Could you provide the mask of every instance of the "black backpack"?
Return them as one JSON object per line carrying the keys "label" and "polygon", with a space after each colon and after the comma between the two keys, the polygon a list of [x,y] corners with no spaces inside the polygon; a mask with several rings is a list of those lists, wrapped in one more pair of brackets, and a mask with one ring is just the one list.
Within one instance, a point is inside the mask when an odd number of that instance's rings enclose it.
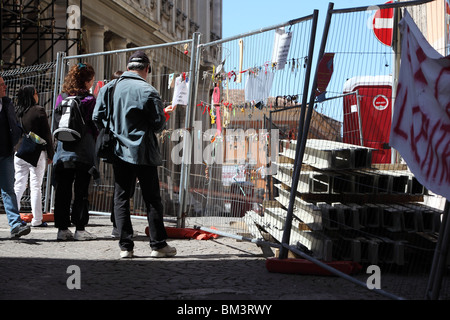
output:
{"label": "black backpack", "polygon": [[63,100],[57,107],[55,111],[55,120],[56,128],[53,133],[54,138],[62,142],[75,142],[80,140],[84,134],[86,125],[80,108],[81,106],[81,100],[85,97],[79,96],[66,96]]}

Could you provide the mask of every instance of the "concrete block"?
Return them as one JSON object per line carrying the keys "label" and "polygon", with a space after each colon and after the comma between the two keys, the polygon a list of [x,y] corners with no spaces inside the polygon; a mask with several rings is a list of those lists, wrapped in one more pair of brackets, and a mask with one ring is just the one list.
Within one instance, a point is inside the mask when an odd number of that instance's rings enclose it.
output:
{"label": "concrete block", "polygon": [[353,164],[353,168],[367,168],[371,167],[372,161],[372,149],[364,148],[354,148],[356,149],[351,149],[353,154],[352,153],[353,161],[352,159]]}
{"label": "concrete block", "polygon": [[333,241],[329,237],[324,234],[320,232],[310,231],[299,231],[298,233],[296,232],[301,239],[299,242],[305,246],[314,253],[314,256],[327,262],[333,261]]}
{"label": "concrete block", "polygon": [[403,212],[400,208],[388,205],[380,204],[378,204],[382,211],[382,226],[388,230],[392,232],[399,232],[403,231]]}
{"label": "concrete block", "polygon": [[394,241],[387,238],[381,237],[376,241],[378,241],[379,251],[378,250],[379,258],[380,262],[399,265],[405,265],[405,245],[406,241]]}
{"label": "concrete block", "polygon": [[331,192],[336,194],[347,193],[354,193],[356,192],[355,187],[355,176],[350,172],[344,171],[346,172],[340,173],[335,173],[332,178],[332,185]]}
{"label": "concrete block", "polygon": [[[364,167],[370,167],[372,157],[371,156],[371,149],[369,148],[327,140],[313,139],[308,139],[306,144],[304,156],[304,163],[319,169],[350,169]],[[281,141],[284,149],[281,155],[295,159],[296,141]]]}
{"label": "concrete block", "polygon": [[408,188],[409,176],[407,175],[393,175],[392,178],[392,193],[406,193],[408,192]]}
{"label": "concrete block", "polygon": [[413,176],[411,176],[409,182],[408,187],[408,191],[410,194],[417,195],[422,195],[426,193],[426,190],[422,184]]}
{"label": "concrete block", "polygon": [[345,205],[341,203],[332,203],[332,206],[338,210],[339,213],[340,211],[341,219],[343,216],[343,222],[341,226],[342,229],[347,230],[359,230],[361,226],[360,223],[360,216],[359,211],[355,208],[350,207],[352,206]]}
{"label": "concrete block", "polygon": [[[294,204],[294,210],[293,212],[294,216],[304,223],[312,230],[318,231],[323,229],[322,220],[322,216],[321,209],[315,205],[311,203],[306,202],[299,198],[296,198]],[[274,185],[278,188],[279,196],[277,199],[281,205],[287,208],[289,207],[290,197],[290,191],[282,189],[279,185]]]}
{"label": "concrete block", "polygon": [[417,210],[415,210],[409,207],[402,205],[393,204],[392,207],[397,209],[401,211],[402,213],[402,227],[403,231],[408,232],[417,232],[418,228],[421,218],[420,214],[418,214]]}
{"label": "concrete block", "polygon": [[358,226],[355,226],[356,229],[359,230],[363,228],[364,228],[363,220],[366,215],[367,209],[367,207],[365,206],[352,203],[348,203],[350,204],[346,204],[353,210],[353,214],[357,216],[358,217],[354,218],[358,220]]}
{"label": "concrete block", "polygon": [[368,174],[356,173],[355,177],[356,179],[355,185],[356,193],[360,193],[364,194],[367,193],[371,194],[376,192],[375,184],[376,180],[376,176],[372,174]]}
{"label": "concrete block", "polygon": [[406,203],[402,205],[415,211],[416,218],[417,224],[417,231],[422,232],[439,232],[439,227],[440,229],[442,211],[425,205],[420,203]]}
{"label": "concrete block", "polygon": [[327,194],[331,192],[332,177],[330,175],[326,174],[313,173],[310,177],[309,184],[310,189],[309,189],[311,193],[325,193]]}
{"label": "concrete block", "polygon": [[327,230],[338,230],[342,228],[344,224],[344,217],[341,211],[329,204],[324,202],[322,203],[317,203],[317,205],[321,210],[322,216],[322,220],[323,228]]}
{"label": "concrete block", "polygon": [[378,241],[369,238],[363,237],[360,237],[356,238],[360,241],[361,255],[361,262],[365,262],[371,264],[375,264],[375,265],[379,263],[378,254],[379,246]]}
{"label": "concrete block", "polygon": [[333,258],[337,260],[343,260],[348,261],[361,262],[361,242],[357,239],[350,238],[346,237],[340,237],[337,239],[333,239]]}
{"label": "concrete block", "polygon": [[375,185],[376,183],[375,189],[376,187],[376,193],[380,194],[384,194],[391,193],[392,191],[392,186],[393,180],[391,176],[387,174],[377,174],[376,176],[376,180]]}
{"label": "concrete block", "polygon": [[380,227],[381,225],[381,209],[378,205],[369,203],[365,205],[366,209],[365,211],[364,209],[363,215],[361,220],[361,224],[366,227],[375,228]]}

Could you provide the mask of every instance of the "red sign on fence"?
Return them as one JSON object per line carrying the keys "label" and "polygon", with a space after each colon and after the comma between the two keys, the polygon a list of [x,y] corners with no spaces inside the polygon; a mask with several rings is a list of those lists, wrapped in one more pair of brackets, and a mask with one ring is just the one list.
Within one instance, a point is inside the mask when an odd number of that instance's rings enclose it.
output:
{"label": "red sign on fence", "polygon": [[[376,37],[380,42],[388,46],[392,46],[393,33],[394,11],[393,7],[388,9],[383,9],[377,10],[373,19],[373,30]],[[392,3],[394,1],[389,1],[385,4]]]}

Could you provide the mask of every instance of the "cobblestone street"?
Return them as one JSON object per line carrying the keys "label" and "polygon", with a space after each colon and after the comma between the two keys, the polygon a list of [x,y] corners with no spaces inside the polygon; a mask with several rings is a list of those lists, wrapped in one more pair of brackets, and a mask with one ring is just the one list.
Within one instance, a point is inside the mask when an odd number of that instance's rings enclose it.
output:
{"label": "cobblestone street", "polygon": [[[212,240],[169,240],[170,245],[175,246],[179,252],[176,257],[169,259],[158,259],[150,258],[150,250],[145,232],[146,220],[132,220],[138,235],[135,240],[135,258],[128,260],[120,260],[117,240],[111,238],[111,223],[107,217],[91,217],[87,230],[98,236],[97,240],[86,242],[56,242],[56,230],[51,222],[48,228],[33,228],[31,233],[18,240],[10,239],[6,216],[0,214],[0,299],[71,299],[90,300],[94,299],[165,300],[311,300],[386,299],[381,296],[336,277],[327,277],[305,276],[271,273],[267,271],[262,250],[252,243],[238,241],[225,237]],[[71,274],[67,268],[74,265],[80,267],[81,281],[81,289],[69,290],[66,285]],[[362,273],[362,280],[367,276]]]}

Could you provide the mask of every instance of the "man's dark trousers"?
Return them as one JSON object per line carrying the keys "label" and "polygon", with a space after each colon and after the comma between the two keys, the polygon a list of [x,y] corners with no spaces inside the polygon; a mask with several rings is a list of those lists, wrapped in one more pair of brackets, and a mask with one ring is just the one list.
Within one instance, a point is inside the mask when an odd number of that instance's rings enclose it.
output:
{"label": "man's dark trousers", "polygon": [[156,166],[152,166],[134,165],[117,159],[113,165],[115,180],[114,211],[117,228],[120,236],[119,245],[122,251],[132,251],[134,247],[133,236],[133,229],[130,214],[130,200],[132,187],[138,179],[144,201],[146,205],[150,239],[150,247],[155,250],[161,249],[167,245],[166,241],[167,235],[164,225],[163,216],[163,208],[161,200],[160,191],[159,180]]}

